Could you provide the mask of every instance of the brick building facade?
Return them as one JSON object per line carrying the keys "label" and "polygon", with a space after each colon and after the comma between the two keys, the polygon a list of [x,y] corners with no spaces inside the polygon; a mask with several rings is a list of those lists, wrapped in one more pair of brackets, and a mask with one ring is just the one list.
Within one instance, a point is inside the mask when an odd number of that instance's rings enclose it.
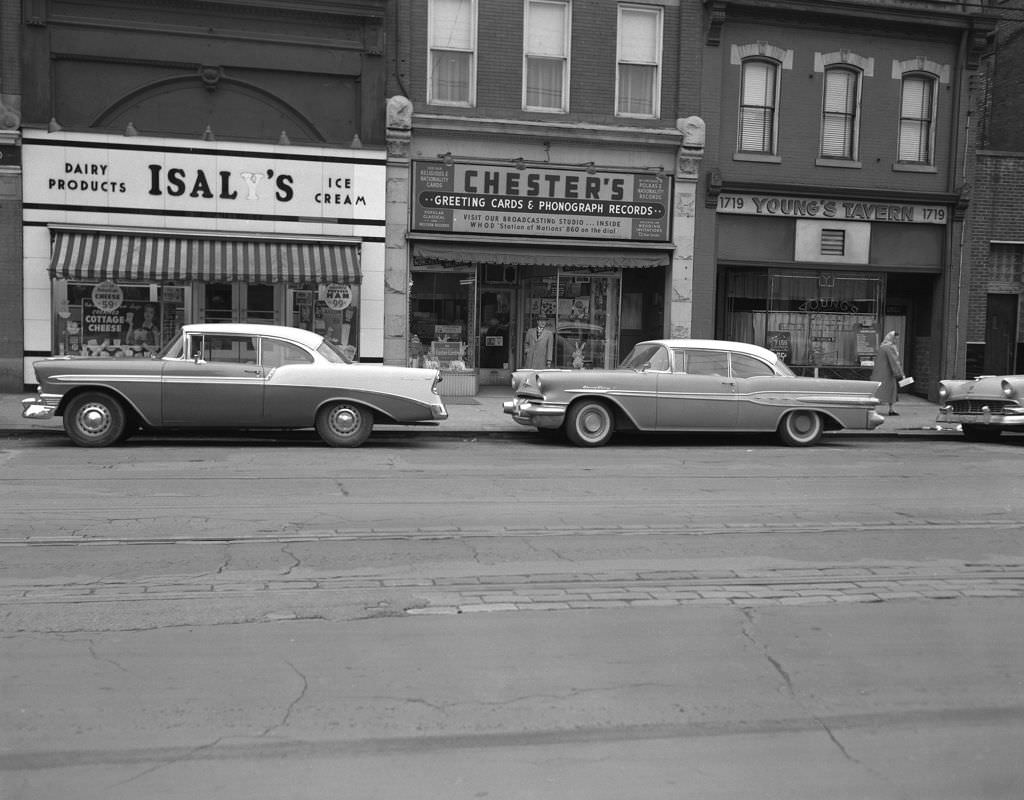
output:
{"label": "brick building facade", "polygon": [[558,366],[607,366],[643,337],[691,333],[694,201],[704,138],[699,115],[699,47],[703,8],[698,0],[647,3],[475,0],[431,0],[394,3],[392,96],[389,122],[388,251],[385,359],[392,363],[438,363],[444,371],[447,392],[472,393],[483,383],[507,384],[510,370],[531,363],[527,334],[543,316],[555,335],[548,361]]}
{"label": "brick building facade", "polygon": [[22,299],[21,159],[20,136],[21,116],[20,15],[15,3],[0,4],[0,392],[22,389],[22,358],[23,344]]}
{"label": "brick building facade", "polygon": [[700,284],[703,318],[696,324],[713,325],[715,336],[749,341],[776,349],[799,372],[837,376],[868,377],[877,344],[886,331],[898,331],[906,372],[918,378],[914,390],[926,394],[956,363],[963,312],[960,296],[961,240],[972,140],[966,125],[973,102],[971,82],[993,24],[977,5],[921,1],[836,2],[719,0],[707,3],[710,17],[703,62],[708,129],[704,207],[698,226],[697,258],[712,265],[713,275]]}

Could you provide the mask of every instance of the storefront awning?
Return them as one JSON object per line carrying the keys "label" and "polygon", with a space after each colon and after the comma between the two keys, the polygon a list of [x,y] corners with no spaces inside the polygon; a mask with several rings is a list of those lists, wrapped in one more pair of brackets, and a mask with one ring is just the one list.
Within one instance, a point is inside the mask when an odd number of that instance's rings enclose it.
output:
{"label": "storefront awning", "polygon": [[670,265],[670,254],[666,252],[611,250],[612,244],[601,250],[515,247],[498,245],[469,246],[448,244],[416,243],[413,248],[413,255],[417,263],[456,264],[482,264],[512,266],[540,266],[574,268],[589,267],[604,269],[666,267]]}
{"label": "storefront awning", "polygon": [[68,231],[55,231],[50,266],[52,277],[74,280],[150,281],[241,281],[275,283],[285,282],[358,283],[361,277],[358,246],[350,243],[164,236],[145,234]]}

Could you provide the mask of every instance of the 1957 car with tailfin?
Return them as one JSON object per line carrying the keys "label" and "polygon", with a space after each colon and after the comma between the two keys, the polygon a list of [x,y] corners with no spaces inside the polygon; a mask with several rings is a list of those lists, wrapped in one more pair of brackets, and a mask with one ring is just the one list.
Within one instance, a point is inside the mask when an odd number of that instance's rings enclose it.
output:
{"label": "1957 car with tailfin", "polygon": [[544,431],[562,431],[578,446],[598,446],[607,443],[616,430],[678,432],[776,432],[783,442],[794,447],[816,443],[825,431],[844,429],[874,429],[885,420],[876,410],[878,382],[796,376],[774,351],[746,343],[712,340],[655,340],[638,343],[616,370],[517,370],[513,375],[514,398],[504,403],[503,410],[517,422]]}
{"label": "1957 car with tailfin", "polygon": [[42,359],[34,364],[39,394],[23,401],[23,417],[38,419],[62,416],[65,431],[77,446],[100,447],[120,442],[139,429],[225,428],[244,429],[293,429],[314,427],[324,442],[335,447],[356,447],[368,438],[375,423],[437,424],[449,416],[437,389],[441,378],[437,370],[353,363],[347,355],[316,332],[271,325],[214,323],[188,325],[153,358],[126,358],[61,356]]}
{"label": "1957 car with tailfin", "polygon": [[1024,375],[989,375],[967,380],[940,380],[938,394],[941,403],[936,421],[941,424],[959,425],[965,438],[975,441],[987,441],[996,439],[1005,431],[1024,432]]}

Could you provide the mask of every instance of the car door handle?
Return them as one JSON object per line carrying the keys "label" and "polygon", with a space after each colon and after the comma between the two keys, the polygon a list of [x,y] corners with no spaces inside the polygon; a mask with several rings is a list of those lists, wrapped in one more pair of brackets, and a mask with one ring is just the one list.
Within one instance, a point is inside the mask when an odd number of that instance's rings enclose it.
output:
{"label": "car door handle", "polygon": [[259,375],[262,374],[260,369],[246,369],[245,368],[244,373],[249,374]]}

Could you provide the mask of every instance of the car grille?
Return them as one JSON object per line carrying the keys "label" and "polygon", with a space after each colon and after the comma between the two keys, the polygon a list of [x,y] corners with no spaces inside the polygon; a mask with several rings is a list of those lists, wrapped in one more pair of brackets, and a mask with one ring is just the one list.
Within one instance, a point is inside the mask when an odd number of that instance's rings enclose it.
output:
{"label": "car grille", "polygon": [[1016,404],[1008,400],[986,400],[970,399],[968,400],[959,400],[951,402],[950,405],[954,413],[961,414],[983,414],[983,408],[987,407],[992,414],[1002,414],[1007,406]]}

